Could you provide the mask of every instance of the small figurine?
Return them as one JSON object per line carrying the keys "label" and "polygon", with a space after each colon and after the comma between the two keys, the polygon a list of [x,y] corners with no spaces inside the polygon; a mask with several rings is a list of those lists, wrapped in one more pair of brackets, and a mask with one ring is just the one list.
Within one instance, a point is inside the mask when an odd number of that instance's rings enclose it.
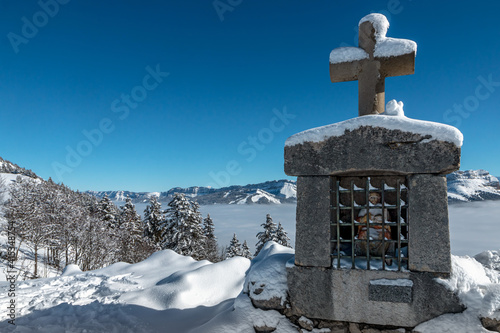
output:
{"label": "small figurine", "polygon": [[[366,209],[361,210],[358,215],[356,221],[365,225],[359,225],[356,239],[361,240],[365,240],[369,238],[369,253],[374,256],[381,257],[390,252],[393,252],[394,246],[393,242],[383,242],[382,239],[391,240],[391,229],[389,225],[382,226],[383,219],[382,208],[376,208],[372,209],[369,209],[369,215]],[[381,201],[381,197],[380,193],[374,192],[369,192],[369,198],[370,206],[375,206],[379,205]],[[356,251],[358,255],[365,256],[367,253],[367,241],[363,242],[356,242]],[[388,222],[389,219],[388,210],[384,208],[385,212],[385,217]],[[392,260],[389,260],[388,265],[392,264]],[[368,219],[368,229],[367,226],[367,217]]]}

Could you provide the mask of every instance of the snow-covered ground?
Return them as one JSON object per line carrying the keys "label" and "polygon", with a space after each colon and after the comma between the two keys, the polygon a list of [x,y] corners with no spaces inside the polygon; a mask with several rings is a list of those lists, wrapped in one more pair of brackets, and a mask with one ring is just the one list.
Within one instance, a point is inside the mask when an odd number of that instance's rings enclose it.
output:
{"label": "snow-covered ground", "polygon": [[[255,332],[254,327],[276,327],[275,332],[297,332],[297,328],[276,310],[266,311],[254,308],[248,295],[248,290],[267,282],[265,298],[286,296],[286,283],[285,264],[293,255],[293,250],[269,242],[259,256],[252,261],[239,257],[214,264],[204,261],[197,262],[191,258],[181,256],[169,250],[157,252],[145,261],[135,264],[118,263],[96,271],[82,272],[75,266],[68,266],[64,273],[58,277],[16,282],[16,325],[11,325],[4,319],[0,324],[0,332],[39,332],[43,333],[72,332],[187,332],[210,333]],[[500,272],[486,267],[469,257],[453,257],[453,276],[442,282],[457,291],[461,299],[468,308],[464,313],[441,316],[417,327],[417,332],[454,332],[490,332],[482,328],[478,317],[483,316],[500,319]],[[0,307],[4,311],[10,303],[6,282],[1,282]],[[484,257],[489,266],[500,264],[498,253],[488,252]]]}
{"label": "snow-covered ground", "polygon": [[[271,289],[270,296],[284,294],[283,279],[285,275],[285,264],[293,255],[293,250],[269,242],[259,256],[252,261],[238,257],[215,264],[205,261],[198,262],[189,257],[183,257],[169,250],[157,252],[143,262],[135,264],[118,263],[102,269],[82,273],[77,266],[69,266],[60,277],[25,281],[16,283],[16,325],[11,325],[5,320],[0,323],[0,332],[45,332],[49,333],[66,332],[201,332],[254,332],[254,324],[275,325],[281,321],[281,332],[293,332],[293,325],[276,311],[264,311],[253,308],[250,299],[242,292],[251,282],[274,281],[277,288]],[[9,299],[6,282],[1,282],[0,303],[4,320]]]}
{"label": "snow-covered ground", "polygon": [[[205,261],[197,262],[169,251],[158,252],[143,262],[135,264],[118,263],[103,269],[83,273],[75,266],[69,266],[61,276],[25,281],[16,281],[16,327],[7,322],[7,307],[10,301],[7,282],[0,282],[0,310],[1,316],[0,332],[204,332],[254,332],[254,326],[278,327],[275,332],[297,332],[297,328],[277,311],[264,311],[253,307],[247,292],[255,286],[267,282],[265,297],[282,297],[286,294],[285,273],[285,264],[293,255],[293,250],[269,243],[259,256],[252,261],[242,258],[236,258],[215,264]],[[451,278],[443,282],[457,291],[468,308],[463,314],[445,315],[419,326],[418,332],[489,332],[482,327],[478,318],[483,315],[500,319],[500,257],[498,252],[490,251],[482,254],[481,261],[486,267],[471,257],[485,250],[500,250],[500,229],[498,225],[500,217],[500,201],[484,201],[449,206],[452,252],[462,257],[453,256],[453,274]],[[255,234],[259,231],[267,213],[272,215],[276,223],[281,222],[289,232],[290,238],[294,240],[295,205],[214,205],[201,207],[204,217],[208,212],[213,217],[220,244],[227,244],[235,231],[241,241],[246,239],[251,246],[256,242]]]}

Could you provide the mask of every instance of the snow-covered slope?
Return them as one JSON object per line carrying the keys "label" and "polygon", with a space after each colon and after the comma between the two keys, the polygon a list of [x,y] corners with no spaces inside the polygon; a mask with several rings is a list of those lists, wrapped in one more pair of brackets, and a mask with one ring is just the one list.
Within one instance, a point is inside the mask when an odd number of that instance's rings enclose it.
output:
{"label": "snow-covered slope", "polygon": [[16,164],[15,164],[0,157],[0,173],[11,174],[18,174],[26,176],[33,178],[39,178],[34,172],[21,167]]}
{"label": "snow-covered slope", "polygon": [[489,171],[481,170],[477,170],[457,171],[447,175],[448,189],[448,198],[450,203],[471,201],[492,200],[500,200],[500,184],[497,178],[489,174]]}

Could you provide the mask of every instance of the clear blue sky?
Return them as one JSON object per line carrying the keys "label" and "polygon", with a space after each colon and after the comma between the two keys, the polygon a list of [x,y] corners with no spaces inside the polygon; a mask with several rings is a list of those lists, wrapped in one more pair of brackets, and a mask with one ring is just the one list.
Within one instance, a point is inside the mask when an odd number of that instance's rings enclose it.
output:
{"label": "clear blue sky", "polygon": [[[406,116],[456,125],[463,133],[465,140],[462,150],[462,169],[485,169],[500,177],[499,131],[500,117],[500,30],[498,26],[499,1],[313,1],[219,0],[219,14],[211,1],[105,1],[59,0],[58,9],[52,0],[44,8],[36,1],[0,0],[0,113],[0,156],[34,171],[42,177],[62,181],[74,189],[160,191],[176,186],[245,184],[283,178],[283,149],[286,138],[295,133],[357,116],[357,82],[331,84],[329,77],[328,57],[331,50],[342,45],[357,45],[357,22],[370,11],[387,14],[390,24],[388,36],[415,40],[418,45],[415,75],[386,79],[386,100],[395,99],[404,101]],[[284,121],[278,117],[285,111],[290,115]]]}

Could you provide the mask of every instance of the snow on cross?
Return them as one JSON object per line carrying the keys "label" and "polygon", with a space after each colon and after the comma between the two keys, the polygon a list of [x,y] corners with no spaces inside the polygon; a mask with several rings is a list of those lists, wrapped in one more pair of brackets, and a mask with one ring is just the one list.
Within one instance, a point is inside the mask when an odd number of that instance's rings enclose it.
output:
{"label": "snow on cross", "polygon": [[358,80],[358,101],[359,116],[383,113],[385,104],[385,77],[407,75],[414,73],[416,49],[416,43],[412,40],[389,38],[385,36],[388,29],[389,23],[384,15],[373,13],[362,18],[359,23],[359,47],[342,47],[333,50],[330,55],[330,77],[332,82],[340,82]]}

